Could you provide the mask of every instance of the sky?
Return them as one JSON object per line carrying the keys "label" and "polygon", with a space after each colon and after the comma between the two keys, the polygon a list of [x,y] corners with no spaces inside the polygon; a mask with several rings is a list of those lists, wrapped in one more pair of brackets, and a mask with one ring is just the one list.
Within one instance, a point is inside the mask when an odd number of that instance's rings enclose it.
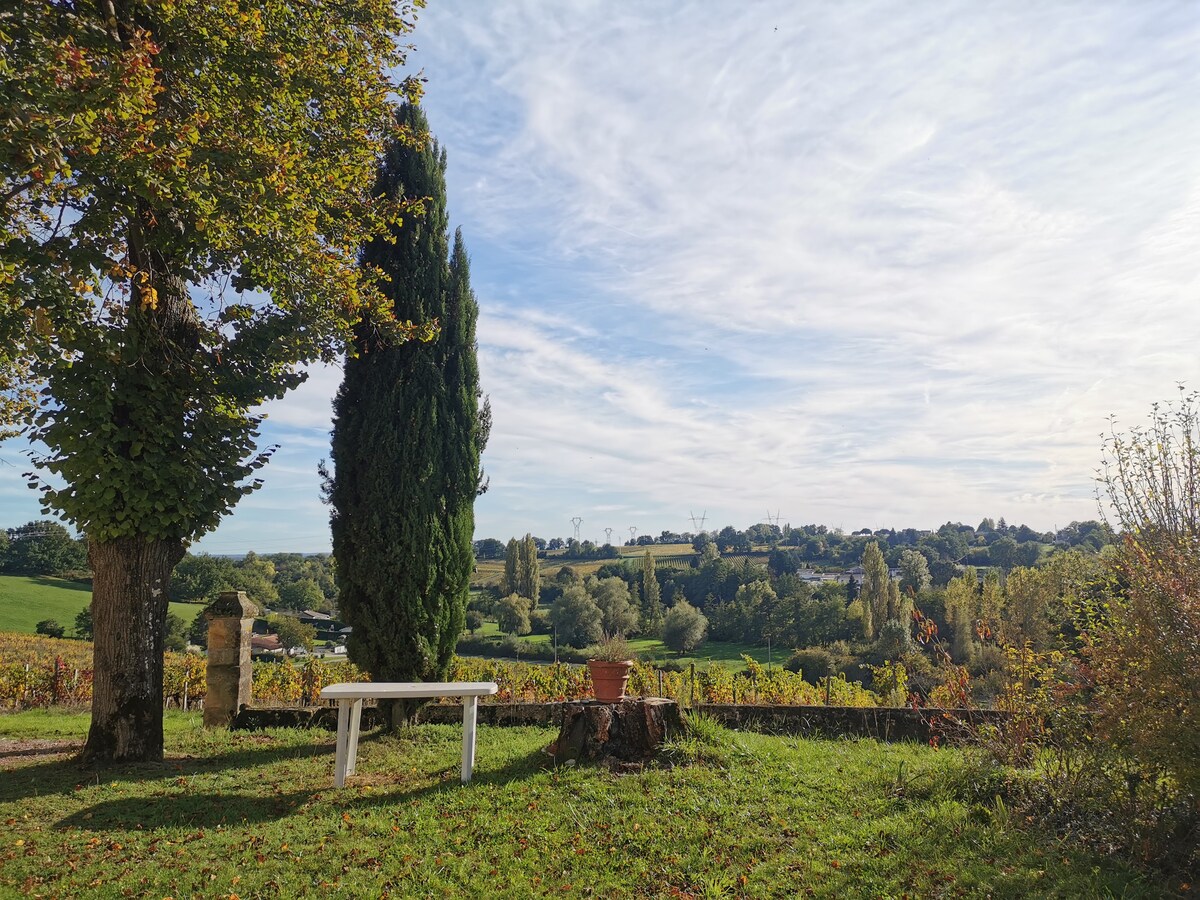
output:
{"label": "sky", "polygon": [[[417,23],[408,69],[423,71],[430,128],[447,150],[449,215],[466,239],[479,306],[479,367],[495,420],[483,461],[491,489],[476,502],[476,537],[573,536],[600,542],[639,535],[775,521],[845,528],[918,527],[1002,517],[1043,530],[1098,516],[1095,477],[1111,415],[1120,431],[1145,421],[1152,405],[1200,384],[1200,10],[1194,2],[933,3],[487,2],[431,0]],[[279,445],[262,488],[192,549],[217,553],[329,550],[328,509],[321,504],[316,463],[329,455],[330,402],[341,376],[337,368],[316,368],[304,386],[268,407],[262,443]],[[12,440],[0,447],[0,498],[8,525],[40,517],[34,495],[20,483],[28,462]]]}

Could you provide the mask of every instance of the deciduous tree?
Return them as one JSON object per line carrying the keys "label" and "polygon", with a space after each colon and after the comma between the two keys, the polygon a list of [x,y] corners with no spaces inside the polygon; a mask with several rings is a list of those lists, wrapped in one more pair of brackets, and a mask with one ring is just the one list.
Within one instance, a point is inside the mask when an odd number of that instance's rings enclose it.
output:
{"label": "deciduous tree", "polygon": [[641,628],[644,633],[650,635],[657,635],[660,631],[662,625],[664,613],[661,598],[661,590],[657,577],[655,561],[650,551],[646,551],[643,560],[641,595]]}
{"label": "deciduous tree", "polygon": [[3,570],[19,574],[42,575],[55,575],[72,570],[87,569],[87,549],[78,541],[60,523],[42,519],[7,531],[8,547]]}
{"label": "deciduous tree", "polygon": [[91,605],[90,603],[76,615],[74,622],[75,636],[81,639],[90,641],[93,637],[93,625],[92,618]]}
{"label": "deciduous tree", "polygon": [[531,632],[530,613],[533,605],[530,600],[517,594],[511,594],[499,601],[496,608],[496,620],[499,629],[502,633],[516,635],[526,635]]}
{"label": "deciduous tree", "polygon": [[588,594],[582,584],[569,584],[551,608],[551,620],[560,640],[576,648],[582,648],[594,643],[602,637],[603,614],[598,606]]}
{"label": "deciduous tree", "polygon": [[528,532],[518,546],[517,593],[531,600],[533,606],[536,607],[539,598],[540,588],[540,568],[537,553],[536,539]]}
{"label": "deciduous tree", "polygon": [[680,600],[665,614],[662,640],[668,648],[682,654],[693,650],[703,642],[709,623],[703,614],[685,600]]}
{"label": "deciduous tree", "polygon": [[885,560],[877,542],[873,541],[865,547],[862,559],[863,576],[859,597],[862,607],[864,633],[868,640],[873,640],[882,624],[887,620],[887,610],[890,576]]}
{"label": "deciduous tree", "polygon": [[234,589],[235,579],[233,561],[227,558],[211,556],[207,554],[187,554],[176,566],[173,572],[170,587],[170,595],[173,600],[187,602],[212,602],[220,592]]}
{"label": "deciduous tree", "polygon": [[[91,726],[83,756],[92,760],[153,760],[162,756],[162,643],[170,574],[191,541],[211,529],[257,482],[251,479],[270,454],[257,449],[258,405],[300,383],[306,362],[335,357],[366,309],[396,341],[412,332],[383,310],[372,272],[356,265],[359,246],[399,217],[401,205],[370,196],[371,177],[385,137],[393,132],[391,71],[405,55],[396,38],[412,28],[411,5],[389,1],[267,0],[245,6],[212,0],[107,0],[98,4],[31,0],[6,5],[0,17],[0,82],[6,136],[0,144],[0,388],[46,388],[29,436],[49,449],[35,464],[59,478],[41,481],[42,500],[87,535],[94,574],[95,667]],[[3,413],[9,422],[30,410],[6,393]]]}
{"label": "deciduous tree", "polygon": [[911,596],[925,590],[930,586],[932,581],[927,560],[924,554],[912,549],[906,549],[900,554],[899,567],[901,571],[900,589]]}
{"label": "deciduous tree", "polygon": [[504,594],[518,593],[520,584],[520,545],[516,538],[510,538],[506,545],[505,552],[505,560],[501,589]]}
{"label": "deciduous tree", "polygon": [[35,624],[35,633],[45,635],[52,637],[61,638],[65,635],[65,628],[55,620],[51,619],[44,619]]}
{"label": "deciduous tree", "polygon": [[589,592],[602,614],[602,628],[607,635],[626,636],[637,630],[639,619],[637,608],[631,603],[630,587],[621,577],[608,577],[589,581]]}
{"label": "deciduous tree", "polygon": [[295,618],[283,615],[271,615],[267,621],[268,625],[279,637],[281,645],[287,650],[303,649],[308,651],[312,650],[316,637],[316,632],[314,627]]}

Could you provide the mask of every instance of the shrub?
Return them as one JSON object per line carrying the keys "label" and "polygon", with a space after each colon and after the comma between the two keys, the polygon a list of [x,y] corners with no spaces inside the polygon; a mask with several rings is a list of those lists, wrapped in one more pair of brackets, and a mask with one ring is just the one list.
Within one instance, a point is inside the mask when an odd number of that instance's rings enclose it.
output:
{"label": "shrub", "polygon": [[827,677],[834,675],[836,671],[836,662],[833,656],[829,651],[822,648],[808,648],[794,651],[784,664],[784,668],[788,671],[799,674],[809,684],[817,684]]}
{"label": "shrub", "polygon": [[35,627],[35,632],[38,634],[56,638],[62,638],[65,633],[65,627],[59,624],[56,620],[50,619],[46,619],[38,622]]}
{"label": "shrub", "polygon": [[[501,655],[506,657],[519,658],[526,649],[524,642],[520,641],[519,638],[511,634],[506,634],[502,639],[499,644],[498,650]],[[524,655],[529,656],[528,651]]]}
{"label": "shrub", "polygon": [[1115,582],[1106,606],[1095,605],[1085,609],[1085,648],[1094,671],[1099,731],[1142,765],[1147,783],[1160,772],[1168,774],[1195,811],[1200,812],[1200,666],[1196,666],[1197,638],[1200,633],[1200,400],[1196,393],[1183,395],[1177,403],[1154,407],[1147,427],[1133,429],[1127,436],[1112,432],[1107,442],[1102,481],[1123,532],[1123,544],[1112,562]]}

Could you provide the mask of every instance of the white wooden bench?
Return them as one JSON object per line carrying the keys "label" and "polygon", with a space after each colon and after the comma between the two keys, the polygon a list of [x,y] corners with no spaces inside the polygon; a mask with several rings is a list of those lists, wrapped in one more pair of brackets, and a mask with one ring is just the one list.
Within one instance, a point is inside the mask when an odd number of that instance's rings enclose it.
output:
{"label": "white wooden bench", "polygon": [[354,774],[360,726],[363,699],[392,699],[462,697],[463,704],[462,783],[470,782],[474,765],[477,706],[479,697],[497,693],[499,687],[493,682],[413,683],[382,683],[362,682],[331,684],[320,691],[321,699],[338,700],[338,726],[335,765],[335,787],[340,788],[344,786],[346,776]]}

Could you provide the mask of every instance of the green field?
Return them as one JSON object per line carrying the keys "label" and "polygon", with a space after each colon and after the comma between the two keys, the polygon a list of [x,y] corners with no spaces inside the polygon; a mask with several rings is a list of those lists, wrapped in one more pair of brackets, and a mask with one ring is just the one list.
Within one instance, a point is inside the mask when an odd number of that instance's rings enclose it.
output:
{"label": "green field", "polygon": [[345,789],[332,789],[334,734],[320,730],[270,729],[253,733],[203,729],[198,715],[168,712],[165,760],[85,774],[66,754],[81,745],[89,717],[38,711],[0,716],[0,896],[65,897],[389,897],[852,898],[1165,897],[1174,889],[1108,855],[1056,836],[1008,807],[1002,782],[980,784],[977,771],[958,751],[870,741],[812,740],[725,731],[705,721],[667,750],[667,764],[620,777],[586,766],[551,769],[543,752],[556,730],[480,726],[473,782],[459,785],[460,726],[423,725],[394,734],[364,733],[356,772]]}
{"label": "green field", "polygon": [[[66,628],[68,635],[74,635],[74,617],[91,602],[91,590],[88,585],[57,578],[38,576],[0,576],[0,631],[33,634],[38,621],[53,619]],[[169,609],[189,626],[202,606],[197,604],[171,603]]]}
{"label": "green field", "polygon": [[[583,577],[594,573],[606,564],[632,561],[639,566],[648,550],[652,556],[679,556],[693,553],[692,544],[660,544],[636,547],[618,546],[619,557],[614,559],[588,560],[563,559],[562,551],[552,551],[539,561],[540,575],[545,578],[553,578],[562,567],[569,567]],[[471,582],[476,585],[498,584],[502,580],[504,569],[504,560],[478,560]]]}

